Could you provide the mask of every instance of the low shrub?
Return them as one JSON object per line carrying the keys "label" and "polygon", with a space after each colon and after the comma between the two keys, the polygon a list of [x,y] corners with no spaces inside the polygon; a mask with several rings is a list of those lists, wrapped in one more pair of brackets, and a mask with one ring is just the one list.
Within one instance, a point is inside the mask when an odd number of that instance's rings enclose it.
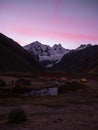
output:
{"label": "low shrub", "polygon": [[11,112],[9,114],[8,118],[10,123],[20,123],[26,121],[27,119],[26,115],[23,109],[22,108],[19,108],[11,110]]}

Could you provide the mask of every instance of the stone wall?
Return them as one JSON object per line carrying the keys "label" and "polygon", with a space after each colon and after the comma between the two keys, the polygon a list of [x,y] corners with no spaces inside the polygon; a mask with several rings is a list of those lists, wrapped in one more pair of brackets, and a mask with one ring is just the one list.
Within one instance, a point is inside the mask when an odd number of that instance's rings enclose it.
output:
{"label": "stone wall", "polygon": [[52,96],[56,96],[58,93],[58,88],[56,87],[52,87],[54,88],[47,88],[35,90],[33,90],[30,92],[24,95],[29,96],[45,96],[49,95]]}

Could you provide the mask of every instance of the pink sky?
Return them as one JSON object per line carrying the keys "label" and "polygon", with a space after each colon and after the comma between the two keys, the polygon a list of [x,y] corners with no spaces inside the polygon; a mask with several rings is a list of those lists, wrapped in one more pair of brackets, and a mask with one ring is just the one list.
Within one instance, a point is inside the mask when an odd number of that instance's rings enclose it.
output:
{"label": "pink sky", "polygon": [[89,43],[94,44],[98,44],[98,0],[0,0],[0,32],[10,37],[20,43],[22,46],[30,43],[35,41],[39,41],[44,44],[47,44],[51,46],[54,44],[58,44],[60,43],[66,48],[75,48],[79,46],[81,44],[87,44]]}

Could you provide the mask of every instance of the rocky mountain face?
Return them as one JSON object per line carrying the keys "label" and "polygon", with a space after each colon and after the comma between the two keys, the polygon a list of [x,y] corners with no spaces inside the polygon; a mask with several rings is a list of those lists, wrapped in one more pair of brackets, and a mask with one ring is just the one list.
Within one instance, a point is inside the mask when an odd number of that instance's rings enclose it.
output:
{"label": "rocky mountain face", "polygon": [[44,45],[37,41],[30,44],[23,47],[40,61],[39,62],[44,66],[44,67],[49,68],[53,66],[53,64],[57,63],[61,60],[64,55],[70,52],[70,50],[68,49],[63,48],[61,44],[56,45],[56,43],[53,47],[47,46],[49,45]]}
{"label": "rocky mountain face", "polygon": [[28,72],[41,70],[41,67],[34,57],[27,51],[16,42],[4,35],[0,33],[0,72],[12,72],[10,71],[15,72]]}

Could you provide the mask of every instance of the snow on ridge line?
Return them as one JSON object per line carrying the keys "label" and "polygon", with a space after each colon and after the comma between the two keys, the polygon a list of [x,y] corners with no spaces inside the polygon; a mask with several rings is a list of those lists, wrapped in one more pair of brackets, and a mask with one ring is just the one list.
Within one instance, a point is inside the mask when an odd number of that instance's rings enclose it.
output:
{"label": "snow on ridge line", "polygon": [[67,49],[64,48],[64,46],[63,48],[61,44],[56,44],[51,47],[49,45],[45,45],[37,41],[35,42],[34,42],[25,46],[24,45],[24,49],[25,49],[31,53],[31,54],[36,56],[40,63],[41,62],[46,61],[50,63],[47,63],[46,68],[48,68],[52,67],[54,63],[59,63],[63,57],[65,55],[72,51],[79,51],[87,48],[88,47],[93,46],[90,44],[86,44],[88,45],[82,44],[77,48],[73,50]]}
{"label": "snow on ridge line", "polygon": [[24,48],[30,52],[30,53],[35,55],[39,57],[39,61],[43,61],[47,60],[52,61],[58,61],[56,60],[60,61],[61,58],[70,51],[70,50],[63,48],[61,44],[57,44],[59,45],[55,44],[55,45],[51,47],[47,45],[44,45],[37,41],[35,42],[30,44],[24,47]]}

